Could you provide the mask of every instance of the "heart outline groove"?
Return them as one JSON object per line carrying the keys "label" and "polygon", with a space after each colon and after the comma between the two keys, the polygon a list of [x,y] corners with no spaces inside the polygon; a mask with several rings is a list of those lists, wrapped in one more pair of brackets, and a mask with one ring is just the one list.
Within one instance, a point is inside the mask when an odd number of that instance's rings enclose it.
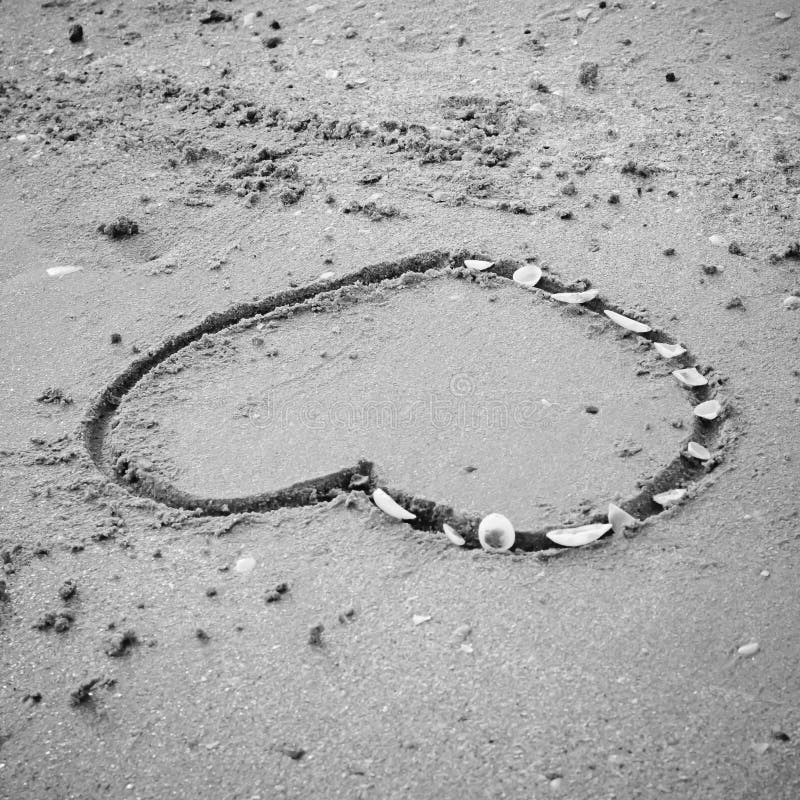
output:
{"label": "heart outline groove", "polygon": [[[207,335],[219,333],[249,319],[311,302],[318,296],[350,286],[375,284],[431,271],[449,270],[461,278],[478,281],[508,280],[522,264],[511,260],[496,260],[489,269],[478,273],[463,266],[465,261],[486,258],[469,252],[429,251],[397,260],[378,263],[334,278],[284,290],[253,302],[237,304],[222,312],[215,312],[182,333],[176,334],[134,360],[92,400],[81,422],[81,437],[89,455],[98,470],[130,492],[174,508],[190,510],[213,516],[269,511],[330,501],[342,492],[359,491],[369,494],[378,486],[417,517],[407,523],[416,529],[441,533],[443,522],[453,526],[465,539],[468,547],[478,547],[478,527],[482,515],[458,510],[449,505],[383,483],[375,463],[366,458],[359,459],[356,464],[276,490],[236,497],[219,498],[203,497],[179,489],[154,471],[123,455],[115,458],[108,441],[115,416],[124,398],[142,378],[173,355]],[[665,510],[652,499],[655,494],[695,483],[720,463],[724,446],[724,428],[731,409],[725,404],[721,415],[710,421],[695,416],[692,430],[681,446],[680,453],[647,480],[639,482],[640,491],[620,504],[641,522]],[[531,551],[559,548],[545,536],[549,528],[516,532],[515,550]],[[545,296],[587,288],[564,284],[553,273],[544,273],[534,288],[520,287],[522,291],[535,291]],[[598,296],[581,305],[582,312],[602,317],[605,310],[625,315],[625,311]],[[685,446],[690,439],[717,451],[710,462],[701,462],[686,455]],[[706,385],[689,388],[689,397],[698,403],[714,397],[714,385],[722,382],[715,378]],[[674,344],[673,336],[653,327],[648,332],[636,334],[647,341]],[[696,366],[696,359],[689,350],[672,360],[679,369]],[[605,522],[605,516],[597,512],[580,524]]]}

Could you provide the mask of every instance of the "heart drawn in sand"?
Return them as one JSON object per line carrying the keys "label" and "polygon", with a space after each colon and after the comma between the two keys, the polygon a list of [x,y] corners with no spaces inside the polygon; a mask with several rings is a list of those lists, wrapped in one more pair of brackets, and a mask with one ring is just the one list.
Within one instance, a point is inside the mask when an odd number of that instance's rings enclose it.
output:
{"label": "heart drawn in sand", "polygon": [[[528,530],[516,531],[516,548],[530,550],[554,547],[548,529],[605,522],[600,503],[616,502],[639,520],[664,510],[659,498],[693,484],[719,461],[725,413],[703,414],[715,404],[713,375],[696,370],[696,359],[666,333],[606,302],[594,288],[564,285],[535,265],[431,252],[323,279],[214,314],[134,361],[97,396],[83,420],[84,442],[97,468],[129,490],[174,507],[221,515],[327,502],[348,491],[383,491],[414,516],[406,522],[418,529],[441,532],[443,525],[474,547],[482,514],[468,510],[481,495],[494,505],[505,498]],[[165,467],[159,456],[170,450],[181,469]],[[674,418],[682,410],[691,421],[684,436]],[[576,536],[559,536],[568,545]]]}

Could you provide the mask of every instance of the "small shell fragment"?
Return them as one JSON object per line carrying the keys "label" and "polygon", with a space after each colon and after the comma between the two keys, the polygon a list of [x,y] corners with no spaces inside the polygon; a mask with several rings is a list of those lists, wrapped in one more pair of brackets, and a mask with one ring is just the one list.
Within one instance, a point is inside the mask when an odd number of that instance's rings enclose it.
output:
{"label": "small shell fragment", "polygon": [[755,642],[751,642],[741,646],[737,649],[737,653],[742,656],[746,657],[755,655],[760,649],[759,643]]}
{"label": "small shell fragment", "polygon": [[711,454],[708,449],[696,442],[692,441],[687,444],[687,451],[689,455],[699,460],[705,461],[711,459]]}
{"label": "small shell fragment", "polygon": [[651,331],[651,327],[638,321],[622,315],[607,309],[603,311],[607,317],[620,326],[635,333],[645,333]]}
{"label": "small shell fragment", "polygon": [[48,276],[55,277],[61,277],[81,270],[84,268],[77,266],[59,266],[46,269]]}
{"label": "small shell fragment", "polygon": [[517,269],[513,274],[512,278],[516,282],[526,286],[534,286],[538,283],[542,276],[542,272],[541,268],[534,264],[530,264]]}
{"label": "small shell fragment", "polygon": [[546,537],[555,543],[567,547],[578,547],[595,541],[612,529],[612,524],[608,523],[597,523],[573,528],[553,530],[547,533]]}
{"label": "small shell fragment", "polygon": [[713,399],[704,402],[694,407],[693,412],[695,416],[708,420],[712,420],[718,417],[722,410],[721,404],[717,400]]}
{"label": "small shell fragment", "polygon": [[718,234],[714,234],[708,237],[708,241],[713,245],[723,247],[727,246],[727,240],[722,236]]}
{"label": "small shell fragment", "polygon": [[465,539],[457,533],[455,529],[447,523],[443,523],[442,527],[445,534],[451,543],[457,546],[463,546],[465,543]]}
{"label": "small shell fragment", "polygon": [[498,513],[490,513],[480,521],[478,533],[480,544],[487,552],[501,552],[508,551],[515,543],[515,531],[510,521],[504,516]]}
{"label": "small shell fragment", "polygon": [[785,21],[791,18],[792,13],[784,10],[779,10],[774,13],[775,18],[781,21]]}
{"label": "small shell fragment", "polygon": [[679,503],[687,495],[687,490],[682,488],[679,488],[653,495],[652,500],[665,508],[668,508]]}
{"label": "small shell fragment", "polygon": [[468,259],[464,261],[464,266],[470,269],[481,271],[488,269],[494,265],[494,262],[490,261],[480,260]]}
{"label": "small shell fragment", "polygon": [[551,295],[551,298],[559,302],[571,304],[580,304],[588,302],[594,299],[598,296],[598,292],[595,288],[581,292],[573,292],[555,293]]}
{"label": "small shell fragment", "polygon": [[659,342],[653,342],[653,346],[660,355],[665,358],[675,358],[685,353],[686,349],[678,344],[670,344]]}
{"label": "small shell fragment", "polygon": [[415,519],[416,515],[408,511],[401,506],[394,500],[383,490],[379,488],[373,492],[372,498],[378,508],[388,515],[396,519],[405,521]]}
{"label": "small shell fragment", "polygon": [[431,620],[433,618],[428,615],[413,615],[412,620],[414,625],[417,626]]}
{"label": "small shell fragment", "polygon": [[326,271],[319,275],[318,280],[323,281],[330,280],[335,277],[335,271]]}
{"label": "small shell fragment", "polygon": [[607,518],[615,534],[620,535],[625,528],[635,525],[638,521],[637,519],[620,507],[612,503],[609,503]]}
{"label": "small shell fragment", "polygon": [[256,562],[254,558],[248,556],[240,558],[236,561],[234,569],[238,573],[249,573],[254,569]]}
{"label": "small shell fragment", "polygon": [[704,386],[708,384],[707,378],[700,373],[695,367],[683,369],[675,370],[672,373],[679,382],[688,387],[694,388],[695,387]]}

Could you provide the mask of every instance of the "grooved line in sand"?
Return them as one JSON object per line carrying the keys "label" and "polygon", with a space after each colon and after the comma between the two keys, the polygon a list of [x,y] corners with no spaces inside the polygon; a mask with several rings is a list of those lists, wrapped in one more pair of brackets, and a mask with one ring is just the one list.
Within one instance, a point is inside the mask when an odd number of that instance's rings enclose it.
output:
{"label": "grooved line in sand", "polygon": [[[379,485],[417,517],[409,523],[416,529],[440,532],[442,524],[446,522],[458,528],[470,546],[478,546],[477,530],[481,517],[410,493],[401,488],[382,485],[374,464],[366,459],[332,473],[302,481],[285,488],[247,496],[223,498],[200,497],[178,489],[153,471],[141,469],[133,460],[113,459],[107,440],[114,417],[123,399],[144,376],[171,356],[206,335],[217,333],[247,319],[279,310],[288,310],[323,293],[356,284],[366,285],[430,270],[464,269],[464,260],[485,258],[469,253],[450,254],[442,251],[431,251],[392,262],[382,262],[325,282],[319,282],[279,292],[261,300],[237,305],[223,312],[212,314],[190,329],[168,339],[133,362],[99,393],[89,407],[82,421],[83,440],[91,458],[101,472],[130,491],[172,507],[190,510],[200,509],[204,514],[217,516],[247,512],[263,512],[285,507],[309,505],[330,500],[339,492],[354,488],[369,492]],[[652,500],[654,494],[691,483],[705,474],[709,468],[683,454],[685,443],[692,439],[708,447],[720,444],[725,414],[709,422],[695,417],[693,429],[681,447],[681,452],[641,486],[640,491],[621,505],[641,521],[664,510]],[[515,547],[522,550],[550,549],[556,546],[545,536],[548,529],[533,531],[517,531]],[[519,289],[547,294],[576,290],[545,274],[534,289]],[[482,275],[509,279],[521,263],[501,259]],[[602,316],[605,309],[624,314],[624,310],[605,302],[598,297],[582,306],[590,314]],[[639,335],[652,342],[674,343],[674,339],[661,330],[655,329]],[[712,389],[710,384],[689,390],[689,395],[696,403],[711,398]],[[694,366],[695,359],[689,351],[673,361],[680,367]],[[597,514],[589,522],[605,521],[604,515]]]}

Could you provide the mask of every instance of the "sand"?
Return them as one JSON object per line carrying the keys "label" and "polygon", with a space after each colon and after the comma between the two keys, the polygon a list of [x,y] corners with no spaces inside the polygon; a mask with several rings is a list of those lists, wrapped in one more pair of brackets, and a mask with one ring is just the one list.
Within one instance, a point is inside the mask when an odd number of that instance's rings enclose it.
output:
{"label": "sand", "polygon": [[[800,793],[798,687],[798,302],[798,8],[757,3],[552,5],[330,3],[313,5],[32,3],[4,5],[0,36],[0,341],[0,552],[0,798],[617,797],[794,798]],[[491,553],[453,546],[432,524],[450,507],[467,528],[484,513],[500,512],[531,532],[594,520],[610,501],[628,504],[644,524],[582,548]],[[378,264],[417,268],[433,250],[436,274],[318,295],[323,272],[335,282]],[[705,467],[680,455],[701,427],[691,406],[713,395],[725,408],[707,441],[714,457]],[[378,484],[421,511],[417,527],[389,519],[368,498]],[[175,346],[108,402],[101,427],[86,428],[99,397],[166,344]],[[592,287],[600,298],[581,312],[556,306],[549,293]],[[216,500],[274,492],[273,510],[223,509]],[[601,315],[604,307],[648,323],[653,334],[627,334]],[[274,297],[293,298],[288,318],[238,313]],[[511,267],[536,263],[545,275],[536,291],[511,282]],[[288,497],[279,490],[344,469],[348,479]],[[674,366],[653,353],[652,340],[680,342],[690,353]],[[684,502],[662,513],[651,494],[675,485],[688,490]],[[669,372],[696,365],[710,386],[687,391]],[[464,254],[497,262],[496,277],[464,275]],[[360,458],[375,462],[366,487],[347,488]],[[180,492],[207,505],[179,509]],[[152,488],[166,485],[178,492],[154,501]],[[215,332],[183,341],[210,319]],[[46,269],[80,266],[59,278]]]}

